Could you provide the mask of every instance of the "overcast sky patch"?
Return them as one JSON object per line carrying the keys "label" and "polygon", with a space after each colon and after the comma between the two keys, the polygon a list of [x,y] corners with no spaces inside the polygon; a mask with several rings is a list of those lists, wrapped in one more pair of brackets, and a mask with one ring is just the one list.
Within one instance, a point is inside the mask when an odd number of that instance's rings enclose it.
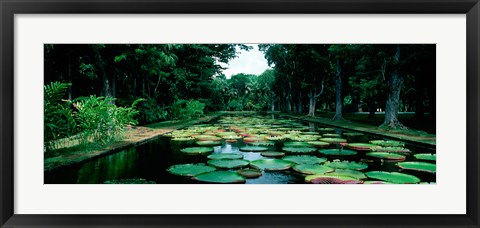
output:
{"label": "overcast sky patch", "polygon": [[247,44],[254,47],[249,51],[241,50],[237,47],[237,52],[240,52],[235,59],[230,60],[229,64],[222,64],[222,66],[227,68],[223,72],[228,79],[233,75],[240,73],[251,74],[259,75],[269,68],[267,60],[264,58],[264,54],[258,50],[258,44]]}

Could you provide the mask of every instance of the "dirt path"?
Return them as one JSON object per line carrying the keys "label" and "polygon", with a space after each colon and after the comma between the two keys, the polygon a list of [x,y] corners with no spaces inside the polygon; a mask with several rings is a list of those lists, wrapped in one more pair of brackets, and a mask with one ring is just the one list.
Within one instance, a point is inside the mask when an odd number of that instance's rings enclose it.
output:
{"label": "dirt path", "polygon": [[170,121],[162,122],[145,126],[136,126],[126,132],[123,140],[110,144],[98,149],[82,150],[63,152],[44,159],[44,172],[50,172],[60,168],[76,164],[79,164],[93,159],[99,157],[115,153],[131,147],[143,144],[153,140],[164,134],[180,128],[186,127],[191,125],[209,121],[219,116],[221,114],[215,114],[189,121]]}
{"label": "dirt path", "polygon": [[401,140],[413,143],[421,144],[425,146],[435,148],[436,144],[436,135],[426,133],[422,131],[410,130],[391,130],[369,125],[347,121],[333,121],[328,118],[319,117],[315,117],[295,115],[283,113],[274,113],[281,116],[288,117],[295,119],[317,123],[325,125],[344,129],[349,130],[359,131],[359,132],[372,134],[380,136],[384,136],[389,138]]}

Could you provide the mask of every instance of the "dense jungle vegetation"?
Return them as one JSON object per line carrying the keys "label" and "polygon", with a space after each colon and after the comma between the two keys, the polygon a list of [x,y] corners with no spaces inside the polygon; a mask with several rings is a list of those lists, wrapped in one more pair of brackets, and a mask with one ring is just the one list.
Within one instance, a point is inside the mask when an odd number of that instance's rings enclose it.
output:
{"label": "dense jungle vegetation", "polygon": [[435,45],[305,44],[259,44],[259,48],[264,54],[271,68],[259,75],[237,74],[227,78],[223,73],[222,63],[226,64],[237,56],[239,50],[250,50],[251,46],[243,44],[47,44],[44,47],[45,138],[46,150],[54,149],[57,141],[63,138],[81,135],[78,140],[86,144],[93,141],[109,142],[120,136],[126,125],[145,124],[174,119],[190,119],[215,111],[279,111],[313,116],[318,112],[335,112],[333,119],[342,120],[345,113],[366,112],[373,118],[377,110],[385,111],[382,127],[395,128],[405,128],[398,118],[398,112],[414,112],[415,121],[422,121],[426,113],[435,117]]}

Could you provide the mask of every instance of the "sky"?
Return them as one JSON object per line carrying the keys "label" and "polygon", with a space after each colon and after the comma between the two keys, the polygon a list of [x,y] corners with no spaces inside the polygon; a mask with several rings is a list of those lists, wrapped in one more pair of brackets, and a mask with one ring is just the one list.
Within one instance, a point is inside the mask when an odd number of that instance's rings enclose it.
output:
{"label": "sky", "polygon": [[258,50],[258,44],[247,44],[254,47],[250,51],[240,50],[237,46],[237,52],[240,52],[235,59],[230,60],[229,64],[222,64],[223,67],[229,68],[223,71],[226,76],[226,78],[230,78],[232,75],[240,73],[253,74],[258,75],[262,73],[269,68],[267,61],[264,57],[264,54]]}

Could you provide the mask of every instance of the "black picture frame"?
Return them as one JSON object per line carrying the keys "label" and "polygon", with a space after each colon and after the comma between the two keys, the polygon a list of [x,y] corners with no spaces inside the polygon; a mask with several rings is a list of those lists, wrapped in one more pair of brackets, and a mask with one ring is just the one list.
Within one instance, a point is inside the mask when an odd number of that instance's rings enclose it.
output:
{"label": "black picture frame", "polygon": [[[479,227],[479,158],[478,118],[479,102],[479,78],[480,7],[479,0],[306,0],[154,0],[100,0],[96,1],[86,0],[0,0],[1,23],[0,46],[0,145],[1,161],[0,176],[0,227],[7,227],[121,227],[172,227],[176,226],[189,227],[303,227],[307,226],[336,227],[407,227]],[[467,214],[463,215],[295,215],[34,215],[14,214],[14,68],[14,14],[66,14],[122,14],[126,13],[145,14],[199,13],[226,14],[240,13],[244,14],[271,13],[289,14],[296,13],[304,14],[331,13],[361,14],[365,13],[382,14],[437,14],[466,14],[467,22],[467,172]]]}

